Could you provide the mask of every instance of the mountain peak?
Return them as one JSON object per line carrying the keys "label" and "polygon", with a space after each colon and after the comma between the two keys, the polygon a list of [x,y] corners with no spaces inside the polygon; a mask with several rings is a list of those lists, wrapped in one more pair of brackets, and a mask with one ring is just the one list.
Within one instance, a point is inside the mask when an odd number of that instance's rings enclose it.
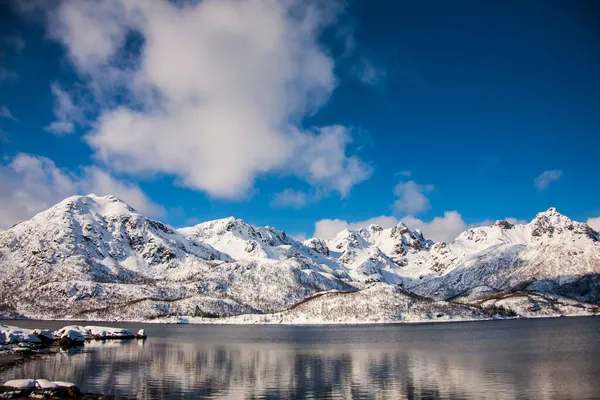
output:
{"label": "mountain peak", "polygon": [[137,211],[122,200],[114,196],[98,196],[93,193],[88,195],[75,195],[67,198],[55,205],[35,215],[30,221],[36,221],[43,220],[48,221],[54,219],[66,220],[76,216],[82,216],[93,215],[105,217],[114,217],[138,214]]}
{"label": "mountain peak", "polygon": [[538,214],[543,214],[548,216],[557,215],[562,215],[555,207],[551,207],[547,210]]}
{"label": "mountain peak", "polygon": [[555,208],[551,207],[546,211],[538,213],[534,218],[531,223],[538,221],[546,221],[554,225],[556,224],[563,225],[568,225],[574,222],[568,217],[562,214]]}
{"label": "mountain peak", "polygon": [[510,229],[514,228],[514,225],[506,220],[497,220],[494,224],[494,226],[497,226],[501,228],[502,229]]}

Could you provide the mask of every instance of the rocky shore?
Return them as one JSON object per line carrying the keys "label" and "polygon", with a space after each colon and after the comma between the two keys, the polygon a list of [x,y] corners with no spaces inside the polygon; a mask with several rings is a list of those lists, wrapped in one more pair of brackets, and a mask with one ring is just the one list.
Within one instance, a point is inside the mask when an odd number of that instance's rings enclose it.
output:
{"label": "rocky shore", "polygon": [[[83,348],[88,340],[125,340],[136,339],[145,340],[148,336],[143,328],[136,334],[127,329],[97,326],[91,326],[69,325],[55,331],[40,329],[26,329],[0,323],[0,371],[10,368],[29,359],[72,349]],[[8,381],[0,386],[0,399],[34,398],[43,399],[63,398],[68,399],[110,399],[111,397],[98,394],[84,394],[71,382],[54,382],[44,379],[32,379],[28,378]]]}
{"label": "rocky shore", "polygon": [[19,379],[5,382],[0,388],[0,399],[21,399],[25,398],[46,399],[75,399],[98,400],[108,400],[114,397],[108,396],[97,394],[82,393],[76,385],[70,382],[55,381],[51,381],[44,379]]}

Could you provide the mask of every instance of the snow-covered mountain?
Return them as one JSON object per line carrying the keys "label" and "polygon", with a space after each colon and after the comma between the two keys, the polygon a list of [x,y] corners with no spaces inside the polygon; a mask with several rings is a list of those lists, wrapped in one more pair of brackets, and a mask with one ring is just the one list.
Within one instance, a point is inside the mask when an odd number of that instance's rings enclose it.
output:
{"label": "snow-covered mountain", "polygon": [[[145,217],[117,198],[90,195],[71,197],[32,218],[0,233],[0,314],[41,318],[146,319],[186,316],[209,318],[251,314],[275,315],[263,320],[302,321],[382,321],[418,320],[441,314],[453,318],[479,318],[513,311],[524,316],[597,313],[600,302],[600,236],[587,225],[572,221],[554,209],[538,214],[529,224],[515,225],[500,220],[491,226],[469,229],[451,243],[435,243],[401,223],[389,230],[375,225],[359,230],[344,230],[328,241],[315,238],[300,242],[272,227],[254,227],[234,218],[215,220],[176,230]],[[370,319],[363,316],[370,309],[368,298],[385,306],[374,309]]]}
{"label": "snow-covered mountain", "polygon": [[438,262],[439,274],[430,273],[421,281],[412,278],[408,286],[414,292],[433,298],[473,301],[480,300],[515,291],[539,292],[567,296],[583,302],[600,303],[600,236],[586,224],[572,221],[553,208],[539,214],[529,224],[513,225],[505,221],[498,221],[492,226],[469,229],[458,236],[454,242],[447,246],[448,251]]}

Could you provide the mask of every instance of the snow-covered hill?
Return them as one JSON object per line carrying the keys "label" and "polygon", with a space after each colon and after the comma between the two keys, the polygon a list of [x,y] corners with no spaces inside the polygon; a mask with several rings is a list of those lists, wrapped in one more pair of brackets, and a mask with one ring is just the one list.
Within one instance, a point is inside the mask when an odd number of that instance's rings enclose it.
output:
{"label": "snow-covered hill", "polygon": [[[441,313],[449,318],[482,318],[494,310],[513,311],[525,316],[596,313],[600,302],[600,236],[587,225],[572,221],[554,208],[539,214],[528,224],[514,225],[502,220],[490,226],[466,230],[452,243],[435,243],[401,223],[387,230],[375,225],[359,230],[345,230],[329,241],[314,238],[301,242],[272,227],[255,227],[234,218],[226,218],[176,230],[145,217],[117,198],[90,195],[71,197],[32,218],[0,233],[0,314],[41,318],[126,319],[132,320],[186,316],[201,318],[270,313],[287,322],[307,320],[385,321],[424,320]],[[383,306],[370,309],[368,298]]]}

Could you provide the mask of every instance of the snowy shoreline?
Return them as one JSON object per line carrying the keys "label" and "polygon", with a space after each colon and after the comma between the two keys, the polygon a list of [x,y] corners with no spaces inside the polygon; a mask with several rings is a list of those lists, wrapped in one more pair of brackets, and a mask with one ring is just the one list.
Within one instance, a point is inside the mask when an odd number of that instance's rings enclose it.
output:
{"label": "snowy shoreline", "polygon": [[574,317],[597,317],[600,315],[593,315],[582,313],[567,316],[555,315],[531,316],[525,317],[521,316],[511,317],[472,319],[463,319],[457,318],[441,320],[435,320],[431,319],[423,320],[399,321],[330,321],[326,322],[322,321],[300,321],[296,322],[284,321],[263,321],[253,320],[239,321],[240,316],[225,318],[212,319],[208,318],[186,317],[178,317],[148,320],[102,320],[60,319],[28,319],[24,318],[12,319],[5,318],[0,321],[4,321],[55,322],[77,322],[128,323],[155,325],[163,325],[167,324],[180,325],[237,325],[241,326],[254,325],[275,326],[273,325],[292,326],[341,326],[398,325],[434,324],[439,323],[460,323],[515,320],[540,319],[569,318]]}

